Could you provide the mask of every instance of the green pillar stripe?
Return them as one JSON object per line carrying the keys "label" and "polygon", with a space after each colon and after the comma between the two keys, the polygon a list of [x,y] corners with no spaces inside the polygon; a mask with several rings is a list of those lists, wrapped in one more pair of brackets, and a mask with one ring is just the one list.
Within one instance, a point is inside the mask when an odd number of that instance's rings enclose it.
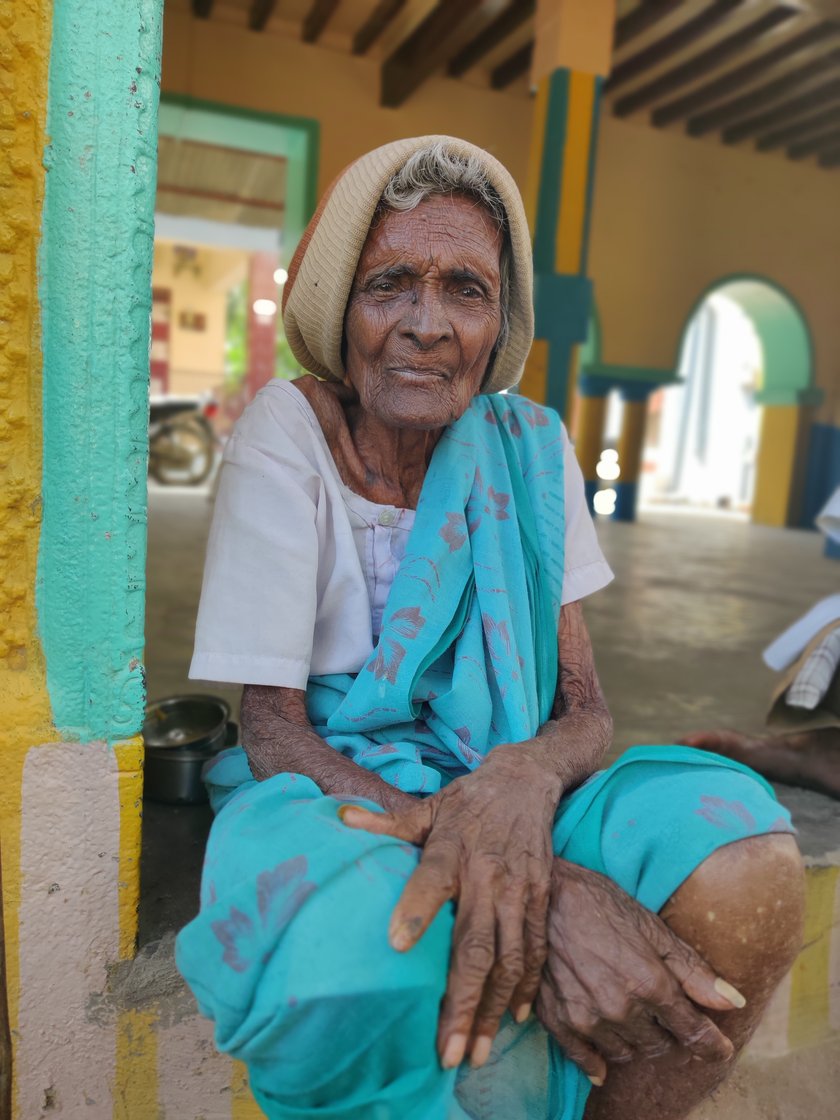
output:
{"label": "green pillar stripe", "polygon": [[590,145],[587,176],[587,190],[584,221],[584,227],[579,268],[582,275],[586,274],[587,268],[592,208],[597,157],[597,149],[600,120],[600,106],[603,83],[604,79],[600,76],[596,76],[594,86],[593,106],[590,136]]}
{"label": "green pillar stripe", "polygon": [[561,68],[554,71],[549,80],[549,95],[546,115],[534,237],[534,266],[536,271],[553,273],[561,187],[561,179],[567,124],[569,73],[567,69]]}
{"label": "green pillar stripe", "polygon": [[43,513],[38,572],[38,614],[54,720],[63,737],[113,741],[136,733],[142,724],[145,692],[142,666],[146,540],[146,484],[150,315],[162,0],[62,0],[54,6],[47,131],[52,140],[44,156],[47,169],[40,265],[43,336]]}

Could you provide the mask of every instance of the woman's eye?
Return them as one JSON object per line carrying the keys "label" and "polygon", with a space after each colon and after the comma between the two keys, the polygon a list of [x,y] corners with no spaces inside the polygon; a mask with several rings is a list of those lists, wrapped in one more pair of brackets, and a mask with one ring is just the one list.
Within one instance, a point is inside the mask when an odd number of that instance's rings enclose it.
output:
{"label": "woman's eye", "polygon": [[470,285],[460,288],[460,294],[468,298],[476,298],[481,296],[482,292],[476,286]]}
{"label": "woman's eye", "polygon": [[390,280],[378,280],[373,283],[370,290],[379,294],[390,294],[396,291],[396,284]]}

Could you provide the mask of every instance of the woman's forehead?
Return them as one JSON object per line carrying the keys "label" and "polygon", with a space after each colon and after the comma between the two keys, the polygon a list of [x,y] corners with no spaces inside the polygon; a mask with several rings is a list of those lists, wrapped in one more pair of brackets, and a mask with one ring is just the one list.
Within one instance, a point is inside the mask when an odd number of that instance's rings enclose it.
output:
{"label": "woman's forehead", "polygon": [[498,271],[502,239],[502,233],[496,220],[480,202],[465,196],[436,196],[430,196],[410,211],[386,211],[372,227],[366,240],[359,262],[359,269],[367,269],[379,263],[393,264],[399,261],[414,263],[433,261],[440,266],[460,267],[465,263],[491,271]]}

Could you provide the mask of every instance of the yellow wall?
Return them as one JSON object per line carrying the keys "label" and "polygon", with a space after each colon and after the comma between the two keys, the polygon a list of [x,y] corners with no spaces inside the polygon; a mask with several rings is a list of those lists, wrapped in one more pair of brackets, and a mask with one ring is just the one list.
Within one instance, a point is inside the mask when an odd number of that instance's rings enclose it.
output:
{"label": "yellow wall", "polygon": [[776,155],[757,155],[747,147],[732,148],[605,117],[602,123],[591,240],[591,267],[601,319],[605,362],[672,367],[682,327],[698,295],[723,274],[754,272],[777,282],[802,306],[814,335],[817,382],[829,391],[840,375],[840,332],[836,308],[840,277],[840,176],[805,162],[792,162]]}
{"label": "yellow wall", "polygon": [[0,695],[3,703],[4,727],[0,757],[0,825],[9,1009],[13,1031],[17,1029],[20,1008],[18,919],[21,900],[20,853],[21,783],[25,754],[32,744],[49,740],[54,734],[36,618],[35,589],[41,508],[42,388],[41,334],[38,301],[37,255],[44,191],[43,155],[50,39],[50,12],[47,4],[31,3],[18,19],[0,20],[0,126],[5,141],[0,147],[0,251],[0,319],[3,323],[3,345],[0,349],[0,395],[3,415],[0,448],[0,559],[3,569],[0,585]]}
{"label": "yellow wall", "polygon": [[[840,418],[840,393],[829,384],[840,377],[840,331],[837,324],[836,294],[840,287],[840,222],[837,217],[840,175],[770,154],[758,156],[747,147],[736,148],[617,120],[605,113],[601,124],[590,259],[603,334],[605,362],[673,368],[682,329],[697,297],[716,279],[734,272],[756,272],[783,285],[804,308],[815,336],[818,379],[832,398],[817,419]],[[319,186],[322,190],[342,167],[362,151],[400,136],[436,132],[457,133],[492,150],[525,187],[533,101],[521,93],[494,92],[438,76],[428,80],[398,111],[378,107],[378,62],[264,33],[256,34],[215,19],[200,21],[167,5],[163,66],[163,90],[255,109],[316,118],[321,126]]]}

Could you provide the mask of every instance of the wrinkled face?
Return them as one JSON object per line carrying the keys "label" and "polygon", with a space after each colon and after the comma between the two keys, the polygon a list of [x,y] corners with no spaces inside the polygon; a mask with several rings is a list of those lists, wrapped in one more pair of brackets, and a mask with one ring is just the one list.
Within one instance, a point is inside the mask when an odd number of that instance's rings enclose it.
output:
{"label": "wrinkled face", "polygon": [[481,386],[501,325],[500,298],[500,257],[503,235],[488,210],[470,198],[458,195],[429,197],[410,212],[386,212],[369,232],[357,269],[345,319],[347,377],[359,395],[362,407],[390,426],[429,429],[443,427],[461,416]]}

